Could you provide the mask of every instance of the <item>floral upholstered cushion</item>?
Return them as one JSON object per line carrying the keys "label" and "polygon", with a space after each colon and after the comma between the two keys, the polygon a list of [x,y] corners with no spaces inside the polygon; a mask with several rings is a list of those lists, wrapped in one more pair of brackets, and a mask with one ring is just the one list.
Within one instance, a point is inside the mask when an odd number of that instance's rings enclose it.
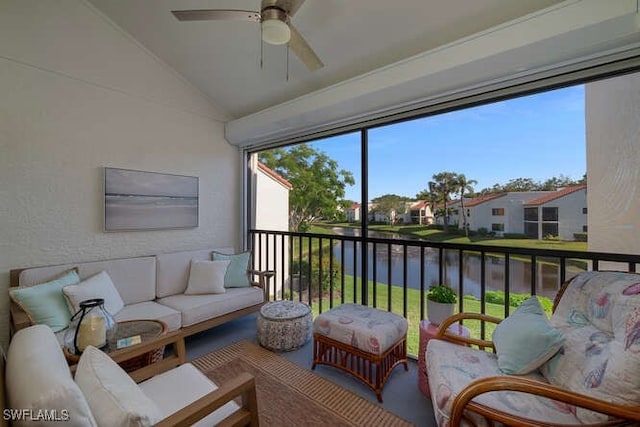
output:
{"label": "floral upholstered cushion", "polygon": [[407,335],[408,323],[403,316],[357,304],[343,304],[315,317],[313,328],[314,332],[328,337],[334,340],[373,354],[381,354]]}
{"label": "floral upholstered cushion", "polygon": [[[632,273],[606,272],[586,272],[578,275],[569,284],[551,320],[553,325],[564,332],[565,344],[558,354],[551,359],[540,369],[550,383],[584,394],[611,402],[627,405],[640,405],[640,275]],[[578,408],[577,415],[583,422],[594,422],[606,420],[606,416]]]}
{"label": "floral upholstered cushion", "polygon": [[[448,426],[454,398],[471,382],[481,378],[506,375],[500,371],[495,354],[435,339],[431,339],[428,344],[426,354],[427,370],[432,401],[437,422],[439,426]],[[535,419],[543,423],[555,423],[563,425],[581,424],[575,416],[575,407],[546,398],[512,391],[501,391],[482,394],[474,399],[474,401],[505,412]],[[474,413],[467,413],[478,426],[489,426],[484,418]],[[536,371],[522,377],[545,382],[547,381]]]}

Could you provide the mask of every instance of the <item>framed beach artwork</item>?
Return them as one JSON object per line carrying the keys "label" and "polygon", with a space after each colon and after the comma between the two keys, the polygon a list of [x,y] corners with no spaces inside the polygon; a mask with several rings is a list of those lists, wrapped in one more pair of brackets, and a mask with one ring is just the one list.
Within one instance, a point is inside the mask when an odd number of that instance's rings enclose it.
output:
{"label": "framed beach artwork", "polygon": [[199,215],[199,177],[186,176],[104,167],[104,232],[188,228],[197,227]]}

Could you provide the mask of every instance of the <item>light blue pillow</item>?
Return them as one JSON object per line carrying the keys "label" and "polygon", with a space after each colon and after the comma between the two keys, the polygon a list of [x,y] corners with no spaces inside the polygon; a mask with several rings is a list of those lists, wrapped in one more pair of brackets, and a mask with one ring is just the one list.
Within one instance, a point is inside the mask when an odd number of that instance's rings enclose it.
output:
{"label": "light blue pillow", "polygon": [[245,252],[238,254],[231,255],[219,253],[214,251],[211,258],[215,261],[222,260],[229,260],[230,262],[225,275],[224,284],[224,288],[245,287],[250,287],[251,285],[248,274],[250,252]]}
{"label": "light blue pillow", "polygon": [[558,330],[552,327],[545,314],[536,296],[532,296],[524,302],[509,316],[498,325],[493,334],[493,341],[496,348],[499,369],[505,374],[522,375],[532,372],[538,368],[557,353],[564,343],[564,335]]}
{"label": "light blue pillow", "polygon": [[77,284],[81,281],[75,268],[64,273],[55,279],[41,284],[11,289],[9,293],[12,300],[24,310],[32,324],[44,324],[49,326],[55,333],[68,327],[71,315],[64,296],[62,290],[64,286]]}

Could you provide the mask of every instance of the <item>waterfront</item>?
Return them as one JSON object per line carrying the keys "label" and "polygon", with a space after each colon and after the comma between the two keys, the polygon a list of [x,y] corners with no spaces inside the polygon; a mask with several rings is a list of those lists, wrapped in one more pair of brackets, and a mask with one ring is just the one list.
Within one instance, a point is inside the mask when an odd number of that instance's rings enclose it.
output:
{"label": "waterfront", "polygon": [[[464,295],[471,295],[480,299],[482,261],[479,253],[465,251],[462,260],[462,292],[460,292],[459,267],[459,252],[455,251],[444,251],[445,262],[443,272],[444,282]],[[403,245],[388,245],[376,245],[375,262],[375,282],[403,287],[405,266]],[[556,261],[552,259],[538,259],[536,266],[536,275],[535,294],[553,298],[560,285],[560,268]],[[512,257],[509,262],[510,293],[532,293],[531,278],[531,264],[529,260]],[[485,281],[487,290],[504,290],[505,276],[505,260],[503,256],[487,254],[485,258]],[[421,251],[419,247],[408,245],[406,249],[406,283],[409,288],[421,289]],[[439,283],[439,268],[438,249],[424,248],[424,289]],[[361,275],[361,243],[356,243],[357,256],[354,264],[354,242],[345,241],[343,266],[347,275]],[[374,279],[374,262],[373,245],[369,243],[368,254],[368,280]],[[388,239],[399,238],[406,240],[417,240],[394,234],[370,231],[368,236]],[[335,233],[341,235],[357,236],[361,230],[335,227],[331,230]],[[335,260],[342,260],[342,250],[340,244],[336,244],[332,251]],[[567,278],[582,271],[579,267],[567,265]]]}

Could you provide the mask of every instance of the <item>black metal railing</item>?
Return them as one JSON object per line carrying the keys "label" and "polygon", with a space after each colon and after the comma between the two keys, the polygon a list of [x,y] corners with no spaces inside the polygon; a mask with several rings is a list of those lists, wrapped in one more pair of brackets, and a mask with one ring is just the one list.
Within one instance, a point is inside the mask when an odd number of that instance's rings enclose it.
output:
{"label": "black metal railing", "polygon": [[[454,288],[459,296],[457,310],[487,313],[487,307],[491,307],[491,314],[506,318],[513,308],[510,300],[537,294],[552,300],[556,292],[565,280],[582,271],[588,270],[611,269],[635,272],[640,260],[640,255],[522,248],[387,238],[303,233],[261,230],[250,230],[249,241],[253,255],[254,268],[275,270],[276,274],[268,292],[270,299],[295,299],[310,304],[316,314],[346,302],[362,304],[398,313],[409,319],[410,325],[409,348],[416,348],[418,321],[426,318],[426,293],[431,285],[445,283]],[[479,325],[478,333],[483,339],[488,332]],[[504,302],[495,302],[496,292]],[[496,313],[496,304],[501,305],[500,313]]]}

